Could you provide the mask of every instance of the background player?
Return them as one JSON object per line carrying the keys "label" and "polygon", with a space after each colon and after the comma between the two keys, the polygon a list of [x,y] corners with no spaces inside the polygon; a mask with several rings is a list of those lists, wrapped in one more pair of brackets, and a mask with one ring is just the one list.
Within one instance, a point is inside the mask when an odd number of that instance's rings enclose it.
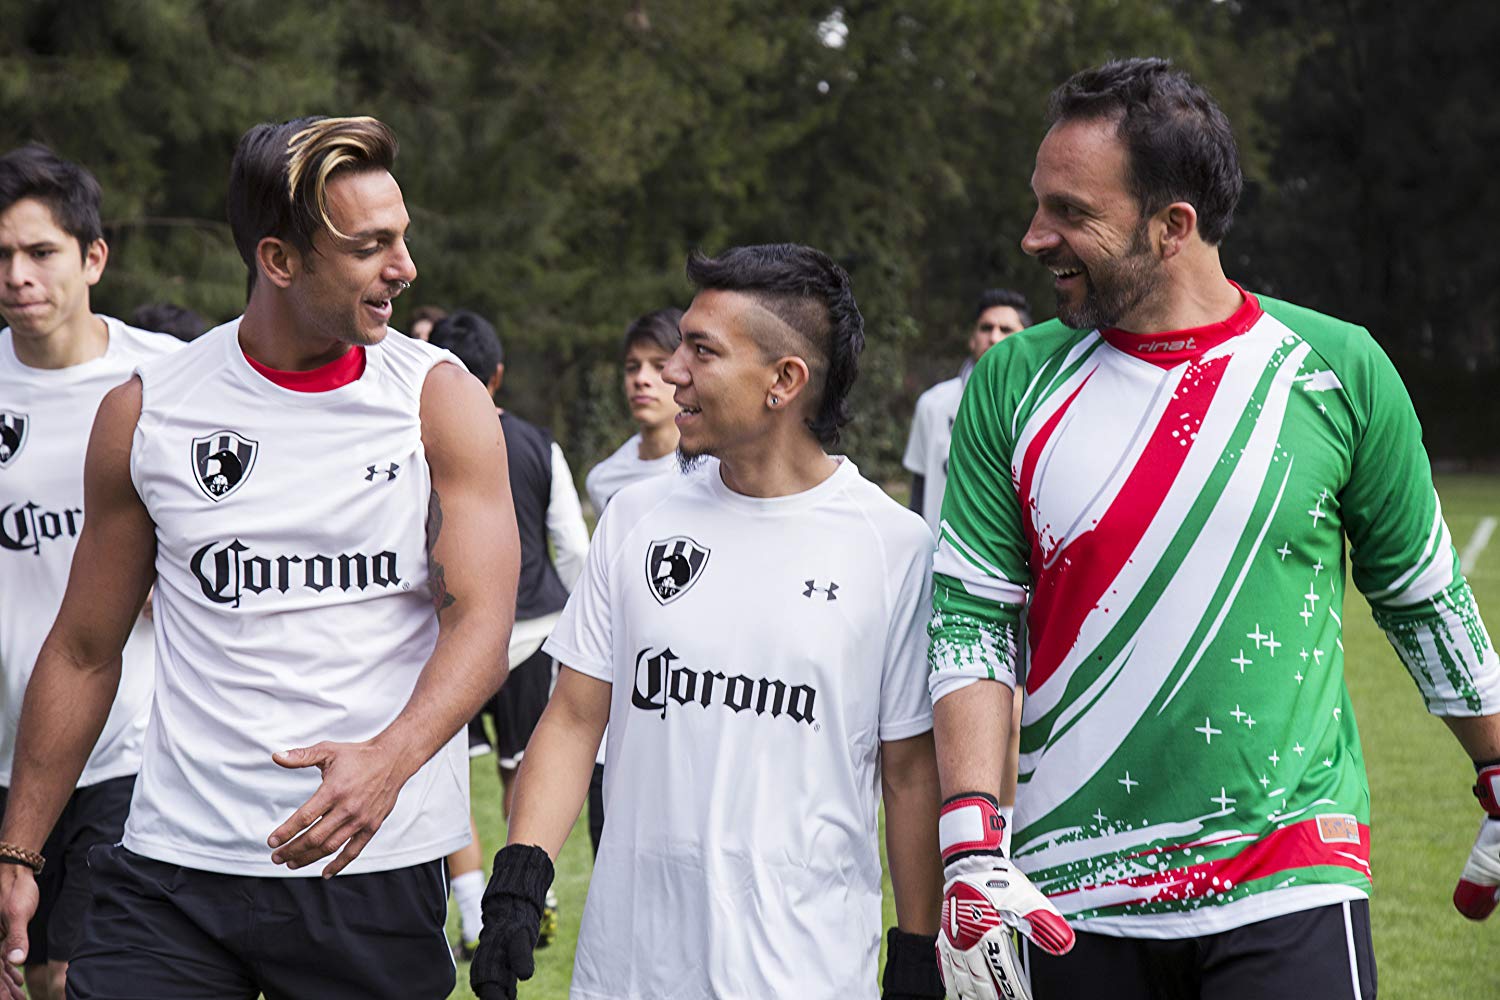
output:
{"label": "background player", "polygon": [[642,480],[676,471],[676,451],[679,435],[675,420],[679,408],[672,400],[673,389],[661,375],[680,342],[681,309],[665,308],[644,314],[632,322],[625,332],[623,359],[623,389],[630,412],[639,429],[612,454],[594,466],[586,476],[585,488],[597,514],[601,516],[611,497],[623,487]]}
{"label": "background player", "polygon": [[887,997],[940,996],[932,945],[937,915],[936,782],[922,667],[931,539],[921,522],[861,477],[852,463],[826,454],[845,422],[864,332],[846,273],[810,247],[785,245],[734,248],[716,258],[690,257],[687,273],[700,290],[682,321],[683,341],[664,371],[678,401],[681,455],[719,459],[698,473],[643,482],[616,495],[597,529],[583,577],[547,647],[566,665],[522,767],[509,834],[486,893],[485,930],[470,978],[483,1000],[514,995],[516,978],[530,976],[543,888],[583,801],[593,749],[609,721],[608,815],[581,926],[572,984],[574,998],[693,996],[842,998],[874,996],[880,927],[879,785],[884,788],[888,845],[900,927],[891,931]]}
{"label": "background player", "polygon": [[[509,817],[515,772],[550,695],[556,672],[555,662],[540,646],[557,622],[568,594],[581,573],[588,546],[588,534],[570,469],[560,447],[545,430],[504,409],[496,407],[506,444],[509,477],[521,548],[516,617],[507,655],[511,667],[505,683],[470,724],[486,740],[484,716],[488,715],[494,727],[504,815]],[[434,346],[450,351],[484,384],[492,400],[497,399],[504,379],[504,348],[494,327],[476,313],[461,309],[436,322],[429,339]],[[477,827],[472,842],[448,858],[451,888],[461,916],[459,958],[471,959],[482,927],[481,901],[485,883]],[[549,893],[539,944],[546,945],[556,933],[557,903]],[[471,731],[470,752],[473,757],[476,737]]]}
{"label": "background player", "polygon": [[[1208,93],[1161,59],[1132,59],[1079,73],[1054,92],[1032,180],[1038,208],[1021,246],[1054,274],[1060,321],[1037,327],[989,352],[971,377],[956,423],[934,587],[933,692],[944,794],[982,800],[945,807],[945,827],[961,808],[979,816],[999,779],[998,738],[1010,719],[1010,687],[1023,678],[1027,691],[1014,855],[1017,863],[1079,929],[1077,949],[1061,959],[1027,948],[1035,997],[1198,998],[1371,997],[1376,986],[1368,923],[1370,794],[1343,670],[1344,542],[1352,552],[1352,575],[1434,713],[1442,716],[1481,771],[1479,794],[1488,814],[1454,900],[1471,917],[1489,913],[1500,881],[1500,668],[1443,524],[1414,410],[1394,368],[1364,329],[1247,291],[1225,278],[1218,249],[1230,225],[1242,181],[1231,127]],[[985,852],[949,867],[949,899],[986,896],[1006,858]],[[974,947],[943,934],[944,966],[976,996],[994,996],[963,971],[979,963]],[[1024,663],[1017,642],[1023,609],[1028,643]]]}
{"label": "background player", "polygon": [[988,289],[980,293],[974,311],[973,325],[967,341],[968,353],[957,376],[940,382],[926,390],[917,401],[902,465],[913,474],[909,506],[926,520],[936,537],[939,532],[942,499],[947,477],[950,436],[964,387],[974,366],[984,353],[1007,337],[1031,325],[1031,313],[1024,295],[1011,289]]}
{"label": "background player", "polygon": [[[109,257],[100,222],[100,188],[85,168],[61,159],[43,146],[28,146],[0,156],[0,313],[10,326],[0,332],[0,428],[9,432],[8,447],[0,451],[0,702],[0,814],[5,811],[23,695],[48,627],[57,614],[84,516],[84,455],[94,415],[105,393],[129,377],[135,365],[178,348],[178,342],[91,312],[90,288],[99,281]],[[119,687],[98,739],[41,851],[50,860],[36,880],[39,898],[28,932],[32,945],[26,959],[26,977],[31,997],[62,999],[67,965],[77,944],[89,892],[88,847],[119,841],[129,806],[151,702],[153,659],[149,622],[136,619],[123,646]]]}
{"label": "background player", "polygon": [[[625,486],[645,479],[677,473],[676,449],[679,437],[675,419],[679,409],[672,400],[672,387],[662,379],[662,372],[681,340],[679,325],[683,311],[670,307],[643,314],[628,326],[623,341],[623,392],[639,431],[589,471],[584,484],[597,516],[602,514],[611,497]],[[589,831],[592,849],[597,853],[604,822],[603,783],[608,741],[601,739],[588,792]]]}
{"label": "background player", "polygon": [[[484,391],[445,354],[410,338],[386,336],[392,300],[416,275],[403,238],[409,218],[394,177],[395,136],[374,118],[305,119],[250,129],[236,149],[228,193],[230,228],[253,278],[245,315],[175,353],[146,364],[101,403],[84,474],[87,517],[59,616],[40,653],[25,702],[1,852],[38,851],[97,737],[117,688],[120,649],[153,577],[159,682],[123,843],[90,851],[93,894],[68,986],[79,997],[446,996],[453,984],[441,859],[468,839],[467,766],[460,729],[502,681],[518,561],[500,433]],[[0,864],[0,906],[8,964],[23,959],[37,891],[29,868]],[[233,455],[216,469],[227,481],[209,489],[212,455]]]}
{"label": "background player", "polygon": [[144,330],[168,334],[184,342],[191,342],[206,332],[213,325],[195,311],[172,303],[160,302],[141,305],[134,310],[131,317],[132,325]]}
{"label": "background player", "polygon": [[415,307],[412,311],[410,328],[407,335],[419,340],[428,341],[435,325],[449,314],[447,310],[439,306],[427,304]]}

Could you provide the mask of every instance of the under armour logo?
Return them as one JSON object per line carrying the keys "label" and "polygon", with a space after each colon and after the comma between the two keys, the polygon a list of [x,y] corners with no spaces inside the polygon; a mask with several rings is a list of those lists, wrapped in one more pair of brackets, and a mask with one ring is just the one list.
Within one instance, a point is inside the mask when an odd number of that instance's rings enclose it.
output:
{"label": "under armour logo", "polygon": [[833,601],[837,599],[836,595],[839,585],[835,582],[830,581],[826,587],[818,586],[814,580],[806,580],[806,588],[803,592],[803,596],[811,599],[814,593],[821,592],[825,594],[827,601]]}
{"label": "under armour logo", "polygon": [[387,476],[385,481],[389,482],[395,479],[400,467],[397,463],[392,463],[386,468],[382,469],[372,465],[367,466],[367,473],[364,478],[368,482],[374,481],[377,476],[382,475]]}

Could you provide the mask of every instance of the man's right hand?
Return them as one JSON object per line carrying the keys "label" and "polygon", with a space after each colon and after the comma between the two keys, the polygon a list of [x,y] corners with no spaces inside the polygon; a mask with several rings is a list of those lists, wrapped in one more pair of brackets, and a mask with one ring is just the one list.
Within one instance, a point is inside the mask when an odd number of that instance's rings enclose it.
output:
{"label": "man's right hand", "polygon": [[946,880],[937,948],[940,968],[949,999],[963,1000],[1030,1000],[1029,985],[1021,972],[1015,949],[1013,930],[1023,934],[1036,945],[1054,956],[1072,949],[1075,934],[1058,911],[1003,854],[1001,847],[1005,824],[995,799],[980,792],[948,799],[939,817]]}
{"label": "man's right hand", "polygon": [[24,866],[0,863],[0,931],[3,935],[3,957],[6,976],[2,979],[8,1000],[25,1000],[22,966],[29,951],[27,928],[39,904],[39,894],[33,872]]}
{"label": "man's right hand", "polygon": [[511,844],[500,850],[495,857],[491,878],[483,898],[483,920],[480,938],[470,969],[470,985],[480,1000],[516,1000],[517,980],[530,979],[535,969],[533,954],[538,938],[546,893],[554,878],[553,864],[543,849],[529,845]]}
{"label": "man's right hand", "polygon": [[1487,815],[1481,826],[1473,849],[1454,892],[1454,906],[1465,916],[1474,920],[1485,920],[1500,902],[1500,765],[1490,765],[1480,769],[1474,791]]}

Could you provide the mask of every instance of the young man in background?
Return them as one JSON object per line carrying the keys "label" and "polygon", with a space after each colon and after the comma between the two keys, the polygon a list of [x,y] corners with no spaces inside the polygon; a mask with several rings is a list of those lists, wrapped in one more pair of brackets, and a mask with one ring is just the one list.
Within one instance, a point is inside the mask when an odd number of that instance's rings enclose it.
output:
{"label": "young man in background", "polygon": [[[679,324],[683,311],[670,307],[646,313],[632,322],[624,335],[623,386],[626,402],[639,431],[589,471],[584,484],[597,516],[601,516],[610,499],[621,489],[636,482],[678,472],[675,454],[679,436],[675,421],[678,408],[672,401],[672,388],[661,375],[681,339]],[[607,740],[600,741],[587,799],[591,847],[597,855],[604,822],[603,787]]]}
{"label": "young man in background", "polygon": [[[5,813],[23,696],[47,632],[59,609],[84,517],[84,471],[89,432],[101,400],[139,364],[179,348],[179,342],[91,312],[90,288],[101,279],[109,256],[100,221],[100,188],[88,170],[34,144],[0,156],[0,313],[9,325],[0,332],[0,663],[0,814]],[[154,663],[149,620],[134,617],[123,648],[120,682],[100,735],[40,853],[50,860],[35,880],[39,897],[30,925],[25,977],[33,1000],[62,1000],[68,962],[77,948],[91,887],[86,854],[92,845],[120,840],[139,765],[152,694]]]}

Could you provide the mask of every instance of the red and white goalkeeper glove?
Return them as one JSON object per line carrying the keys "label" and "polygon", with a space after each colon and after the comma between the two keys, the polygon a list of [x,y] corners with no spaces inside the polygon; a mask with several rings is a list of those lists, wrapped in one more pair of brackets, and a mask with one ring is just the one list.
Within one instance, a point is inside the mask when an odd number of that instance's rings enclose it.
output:
{"label": "red and white goalkeeper glove", "polygon": [[994,798],[981,792],[951,797],[942,807],[939,831],[945,869],[945,888],[937,947],[939,968],[949,1000],[1030,1000],[1029,984],[1021,973],[1013,930],[1025,935],[1033,944],[1054,955],[1065,954],[1074,944],[1074,933],[1060,913],[1005,856],[1001,848],[1005,823]]}
{"label": "red and white goalkeeper glove", "polygon": [[1500,762],[1481,768],[1473,791],[1488,815],[1481,826],[1473,849],[1454,892],[1454,905],[1464,916],[1474,920],[1485,920],[1500,902]]}

